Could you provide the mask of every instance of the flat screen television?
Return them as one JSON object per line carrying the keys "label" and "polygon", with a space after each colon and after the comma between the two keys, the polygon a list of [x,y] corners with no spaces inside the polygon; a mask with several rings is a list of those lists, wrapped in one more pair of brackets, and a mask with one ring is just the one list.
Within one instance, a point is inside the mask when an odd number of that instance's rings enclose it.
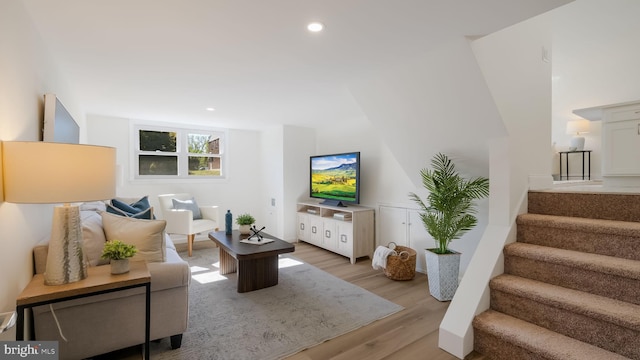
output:
{"label": "flat screen television", "polygon": [[313,198],[323,199],[322,204],[337,206],[346,206],[346,203],[357,204],[360,202],[359,192],[360,186],[360,152],[350,152],[346,153],[312,156],[310,158],[310,196]]}
{"label": "flat screen television", "polygon": [[44,94],[44,112],[43,135],[43,141],[48,142],[54,142],[79,144],[79,126],[60,101],[55,94]]}

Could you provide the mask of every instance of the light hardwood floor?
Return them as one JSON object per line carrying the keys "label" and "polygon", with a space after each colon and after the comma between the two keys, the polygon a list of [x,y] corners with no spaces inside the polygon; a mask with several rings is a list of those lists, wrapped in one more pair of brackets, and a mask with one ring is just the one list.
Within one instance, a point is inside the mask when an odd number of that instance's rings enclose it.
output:
{"label": "light hardwood floor", "polygon": [[[456,360],[457,358],[438,348],[438,327],[448,307],[449,302],[440,302],[429,295],[426,274],[416,273],[415,279],[408,281],[394,281],[387,278],[381,270],[374,270],[371,265],[371,260],[367,258],[360,259],[352,266],[349,259],[303,242],[298,242],[292,255],[335,276],[352,283],[404,307],[404,310],[368,325],[286,358],[286,360],[410,360],[414,359],[427,360]],[[126,360],[141,359],[140,346],[133,349],[123,350],[94,358],[96,360]],[[193,249],[213,247],[213,241],[196,241]],[[488,360],[488,358],[474,352],[467,356],[465,360]],[[176,248],[186,260],[186,244],[176,244]]]}
{"label": "light hardwood floor", "polygon": [[[438,348],[438,327],[448,307],[449,302],[440,302],[429,295],[426,274],[416,273],[415,279],[408,281],[394,281],[387,278],[381,270],[374,270],[371,265],[371,259],[361,258],[352,266],[348,259],[306,243],[298,242],[293,255],[306,262],[402,306],[404,310],[366,326],[303,351],[287,358],[287,360],[341,360],[345,359],[352,360],[364,359],[369,360],[383,359],[388,360],[426,359],[433,360],[453,360],[457,358]],[[474,352],[466,359],[485,360],[485,357]]]}

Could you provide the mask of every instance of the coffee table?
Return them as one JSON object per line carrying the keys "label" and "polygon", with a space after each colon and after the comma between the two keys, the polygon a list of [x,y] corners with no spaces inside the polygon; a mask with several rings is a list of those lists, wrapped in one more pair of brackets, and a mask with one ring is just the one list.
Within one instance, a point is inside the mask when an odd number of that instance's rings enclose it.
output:
{"label": "coffee table", "polygon": [[273,286],[278,284],[278,255],[284,253],[294,252],[295,247],[290,243],[286,242],[271,235],[261,232],[265,239],[273,239],[274,241],[269,243],[258,245],[242,243],[241,240],[246,239],[249,235],[241,235],[239,231],[234,230],[231,235],[227,235],[224,231],[210,232],[208,236],[213,241],[220,247],[220,274],[225,274],[238,272],[237,293],[243,293]]}

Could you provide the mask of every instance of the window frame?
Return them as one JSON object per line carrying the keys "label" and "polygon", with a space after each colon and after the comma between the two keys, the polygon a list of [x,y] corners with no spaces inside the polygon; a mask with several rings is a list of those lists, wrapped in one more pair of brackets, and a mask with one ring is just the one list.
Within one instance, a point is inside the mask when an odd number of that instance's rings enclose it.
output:
{"label": "window frame", "polygon": [[[142,182],[150,180],[157,181],[181,181],[190,182],[207,181],[226,180],[227,176],[228,162],[227,146],[228,130],[226,129],[196,126],[180,127],[174,125],[140,122],[133,122],[131,125],[131,144],[132,148],[130,161],[131,175],[131,179],[136,182]],[[154,156],[176,156],[177,160],[177,175],[143,175],[139,174],[139,161],[141,155]],[[146,151],[140,150],[140,131],[176,132],[176,152]],[[219,148],[219,154],[200,154],[188,152],[188,134],[215,135],[220,139]],[[220,159],[220,175],[189,175],[189,157],[194,155]]]}

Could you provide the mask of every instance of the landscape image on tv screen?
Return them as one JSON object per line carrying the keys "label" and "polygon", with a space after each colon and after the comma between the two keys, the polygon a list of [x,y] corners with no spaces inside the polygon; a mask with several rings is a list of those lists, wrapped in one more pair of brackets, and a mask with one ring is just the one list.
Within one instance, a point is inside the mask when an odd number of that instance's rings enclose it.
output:
{"label": "landscape image on tv screen", "polygon": [[350,153],[330,155],[316,156],[311,156],[311,197],[318,198],[341,201],[358,202],[358,190],[359,152]]}

